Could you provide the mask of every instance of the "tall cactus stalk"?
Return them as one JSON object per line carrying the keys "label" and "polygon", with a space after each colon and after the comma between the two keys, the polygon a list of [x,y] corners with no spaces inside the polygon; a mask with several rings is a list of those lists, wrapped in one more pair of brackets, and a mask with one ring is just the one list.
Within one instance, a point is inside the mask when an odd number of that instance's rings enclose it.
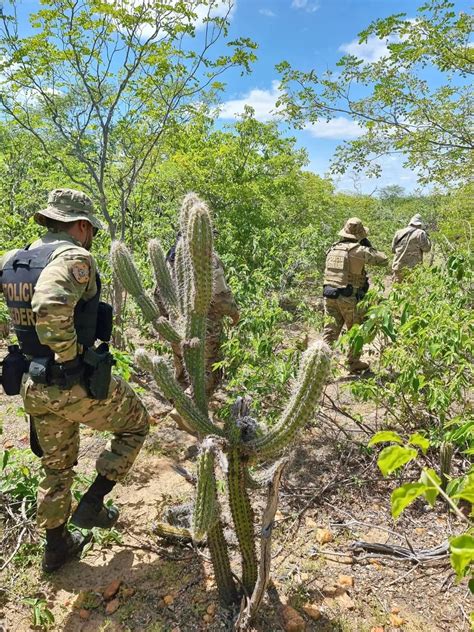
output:
{"label": "tall cactus stalk", "polygon": [[234,418],[221,423],[215,413],[212,420],[209,415],[206,388],[205,342],[208,312],[212,301],[213,281],[213,235],[211,219],[207,206],[191,193],[183,201],[180,218],[181,237],[177,244],[173,271],[168,267],[161,244],[156,239],[149,243],[149,254],[160,299],[169,315],[169,320],[162,317],[151,295],[145,291],[130,253],[123,243],[113,243],[111,256],[113,268],[124,287],[135,299],[143,314],[160,336],[172,346],[173,350],[181,349],[192,392],[187,393],[173,375],[166,359],[151,356],[144,349],[137,352],[137,360],[140,366],[152,374],[161,392],[175,407],[185,426],[196,434],[201,442],[197,466],[196,496],[190,530],[163,525],[158,531],[169,537],[174,534],[185,541],[191,535],[197,541],[207,540],[221,601],[227,605],[236,602],[238,594],[231,567],[219,500],[216,471],[220,461],[226,475],[229,504],[242,560],[242,586],[249,599],[258,581],[260,595],[263,581],[260,575],[255,543],[255,521],[249,491],[254,488],[248,465],[277,456],[289,446],[302,426],[314,416],[329,368],[330,350],[324,342],[318,342],[308,349],[303,356],[289,402],[279,421],[267,432],[260,431],[255,420],[249,417],[247,407],[234,407]]}

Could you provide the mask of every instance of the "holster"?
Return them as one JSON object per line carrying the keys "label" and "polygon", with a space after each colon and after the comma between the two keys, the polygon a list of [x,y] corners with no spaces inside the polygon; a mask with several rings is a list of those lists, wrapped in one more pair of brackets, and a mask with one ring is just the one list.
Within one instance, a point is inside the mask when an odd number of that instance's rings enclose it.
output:
{"label": "holster", "polygon": [[35,426],[33,417],[29,414],[30,438],[30,448],[35,455],[40,458],[43,456],[43,451],[39,443],[39,442]]}
{"label": "holster", "polygon": [[68,389],[81,382],[84,374],[84,367],[82,358],[79,355],[76,359],[62,363],[55,363],[51,357],[45,357],[33,358],[29,366],[29,373],[33,382],[37,384],[58,386],[61,389]]}
{"label": "holster", "polygon": [[88,392],[91,398],[99,400],[107,399],[112,375],[112,366],[116,363],[106,343],[102,343],[97,349],[89,348],[85,351],[83,358],[85,367],[85,379]]}
{"label": "holster", "polygon": [[1,381],[5,394],[9,396],[19,395],[23,376],[28,371],[28,362],[18,345],[10,345],[8,348],[8,353],[2,361],[1,364],[2,368]]}
{"label": "holster", "polygon": [[336,288],[329,285],[324,285],[323,288],[323,297],[326,298],[332,299],[336,299],[339,297],[340,293],[340,288]]}

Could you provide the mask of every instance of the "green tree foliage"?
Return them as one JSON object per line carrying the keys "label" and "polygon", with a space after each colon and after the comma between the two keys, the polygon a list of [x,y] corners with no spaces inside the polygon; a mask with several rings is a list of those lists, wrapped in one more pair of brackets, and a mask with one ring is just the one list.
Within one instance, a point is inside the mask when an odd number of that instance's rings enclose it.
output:
{"label": "green tree foliage", "polygon": [[[0,21],[0,103],[7,118],[38,141],[46,156],[54,158],[70,181],[95,197],[112,237],[125,234],[129,199],[140,177],[146,177],[159,158],[158,145],[168,126],[184,122],[208,90],[215,91],[223,87],[218,78],[229,68],[236,67],[247,72],[253,59],[255,44],[246,38],[228,41],[228,54],[213,55],[212,50],[217,41],[228,37],[228,16],[232,6],[231,0],[227,4],[227,16],[218,17],[215,0],[165,3],[155,0],[146,3],[123,0],[119,2],[104,2],[97,0],[52,0],[43,3],[40,10],[29,17],[33,34],[24,36],[19,32],[14,2],[5,4]],[[204,28],[199,29],[199,15],[203,15]]]}
{"label": "green tree foliage", "polygon": [[418,266],[405,283],[395,285],[386,299],[378,300],[368,309],[366,321],[360,326],[352,328],[348,336],[352,345],[357,348],[365,343],[374,342],[380,350],[380,365],[375,377],[355,383],[353,390],[358,396],[376,401],[385,407],[392,422],[403,428],[418,428],[424,426],[438,441],[447,437],[463,446],[474,439],[472,416],[473,410],[468,395],[474,376],[472,363],[474,332],[474,322],[469,288],[472,282],[472,265],[465,255],[450,255],[445,262],[431,268]]}
{"label": "green tree foliage", "polygon": [[[354,55],[344,55],[337,64],[337,70],[319,74],[314,70],[306,72],[293,69],[287,61],[279,64],[284,92],[280,102],[289,118],[299,126],[319,120],[329,120],[342,114],[348,115],[361,126],[361,137],[339,146],[332,166],[336,173],[343,173],[350,167],[377,175],[381,171],[376,159],[385,154],[403,154],[406,167],[418,170],[420,182],[436,182],[450,186],[455,182],[467,182],[472,176],[474,150],[472,76],[474,69],[474,50],[470,43],[474,18],[470,13],[455,13],[453,3],[448,0],[431,0],[419,7],[416,17],[398,14],[372,22],[358,37],[361,44],[374,37],[386,43],[386,51],[380,60],[366,61]],[[436,69],[439,78],[435,83],[426,81],[425,70],[427,66]]]}

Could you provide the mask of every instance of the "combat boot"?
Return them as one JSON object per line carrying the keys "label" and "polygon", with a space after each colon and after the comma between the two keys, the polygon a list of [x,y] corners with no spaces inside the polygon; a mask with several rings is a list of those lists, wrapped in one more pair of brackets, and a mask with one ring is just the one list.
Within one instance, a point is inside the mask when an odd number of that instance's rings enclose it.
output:
{"label": "combat boot", "polygon": [[359,373],[368,370],[370,365],[367,363],[358,359],[359,360],[354,360],[348,363],[349,372],[352,373]]}
{"label": "combat boot", "polygon": [[119,517],[119,509],[113,505],[108,507],[103,504],[103,502],[99,503],[89,502],[84,496],[70,519],[71,523],[80,528],[85,529],[91,529],[95,527],[106,529],[113,528]]}
{"label": "combat boot", "polygon": [[44,572],[48,573],[56,571],[73,558],[77,557],[87,543],[90,539],[83,536],[79,531],[71,533],[65,531],[61,538],[54,543],[48,542],[45,547],[42,560],[42,568]]}

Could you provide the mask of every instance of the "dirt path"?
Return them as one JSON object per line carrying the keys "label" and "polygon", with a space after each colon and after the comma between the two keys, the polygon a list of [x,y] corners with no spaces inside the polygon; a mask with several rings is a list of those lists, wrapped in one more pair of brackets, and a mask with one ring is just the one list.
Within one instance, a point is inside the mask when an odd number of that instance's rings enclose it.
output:
{"label": "dirt path", "polygon": [[[282,631],[281,603],[289,603],[304,615],[307,631],[392,632],[399,629],[409,632],[468,631],[466,618],[469,608],[466,583],[455,585],[448,563],[415,567],[406,562],[380,558],[372,559],[354,555],[350,546],[358,540],[405,545],[408,540],[415,549],[433,547],[461,528],[441,507],[431,510],[416,502],[395,525],[390,515],[389,496],[396,482],[383,480],[377,472],[374,458],[345,438],[348,433],[364,443],[366,436],[347,416],[332,406],[331,399],[340,408],[361,414],[365,424],[375,428],[380,421],[377,411],[353,403],[344,379],[328,386],[322,412],[314,424],[302,434],[290,462],[283,487],[275,534],[273,572],[275,590],[268,598],[254,629],[263,632]],[[44,598],[56,621],[51,629],[71,632],[114,631],[180,632],[230,630],[229,615],[218,607],[216,590],[206,550],[166,547],[152,534],[152,526],[164,505],[182,502],[191,497],[192,489],[171,467],[175,460],[193,470],[193,460],[187,458],[187,447],[193,443],[166,416],[166,408],[147,395],[146,402],[156,422],[136,465],[122,485],[118,485],[112,494],[121,511],[116,542],[113,537],[96,544],[80,559],[49,578],[38,571],[39,549],[29,555],[25,552],[4,571],[0,584],[0,629],[11,631],[31,630],[31,608],[22,601],[26,597]],[[26,447],[26,425],[18,414],[21,402],[2,396],[0,410],[4,423],[3,446]],[[78,473],[92,473],[95,459],[108,438],[83,430]],[[115,579],[121,582],[117,602],[104,603],[101,591]],[[304,614],[303,606],[310,604],[321,615],[317,621]],[[119,608],[107,615],[111,603]]]}

